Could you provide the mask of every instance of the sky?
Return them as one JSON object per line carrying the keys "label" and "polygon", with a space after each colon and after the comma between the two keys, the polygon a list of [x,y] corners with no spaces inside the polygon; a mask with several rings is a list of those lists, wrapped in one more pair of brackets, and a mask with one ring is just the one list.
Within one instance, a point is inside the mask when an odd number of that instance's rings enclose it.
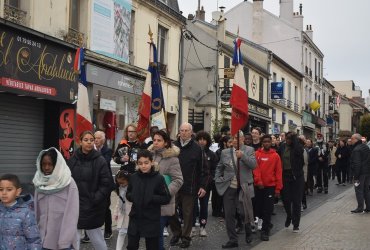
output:
{"label": "sky", "polygon": [[[300,2],[303,6],[304,26],[308,25],[312,25],[314,42],[324,54],[324,61],[323,68],[324,76],[328,81],[347,80],[352,80],[361,88],[363,97],[369,96],[370,82],[370,50],[370,16],[368,13],[370,9],[370,0],[294,0],[294,12],[298,12]],[[206,21],[211,21],[211,15],[212,11],[216,11],[217,7],[224,6],[226,12],[244,0],[201,0],[201,6],[204,6],[206,13]],[[198,4],[198,0],[178,0],[180,9],[186,18],[189,14],[195,14]],[[279,16],[279,4],[280,0],[264,0],[263,7],[268,11]],[[252,2],[252,0],[247,1]]]}

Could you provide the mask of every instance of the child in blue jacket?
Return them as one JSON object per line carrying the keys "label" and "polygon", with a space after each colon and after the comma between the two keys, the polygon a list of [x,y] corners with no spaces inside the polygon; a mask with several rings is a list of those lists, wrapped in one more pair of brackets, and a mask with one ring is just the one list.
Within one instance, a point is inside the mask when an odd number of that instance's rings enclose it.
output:
{"label": "child in blue jacket", "polygon": [[33,201],[31,195],[20,197],[21,191],[20,181],[16,175],[6,174],[0,177],[0,250],[40,250],[42,247],[40,235],[33,210]]}

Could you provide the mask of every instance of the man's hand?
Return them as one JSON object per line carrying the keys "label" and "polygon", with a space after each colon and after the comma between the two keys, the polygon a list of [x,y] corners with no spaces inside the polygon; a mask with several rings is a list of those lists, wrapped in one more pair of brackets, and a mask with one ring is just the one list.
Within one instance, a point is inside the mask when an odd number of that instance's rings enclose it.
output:
{"label": "man's hand", "polygon": [[243,156],[243,152],[239,150],[236,150],[236,157],[239,159]]}
{"label": "man's hand", "polygon": [[121,160],[123,162],[127,162],[129,160],[129,156],[127,155],[126,155],[122,157]]}
{"label": "man's hand", "polygon": [[200,188],[198,192],[198,197],[201,198],[205,196],[206,192],[203,188]]}

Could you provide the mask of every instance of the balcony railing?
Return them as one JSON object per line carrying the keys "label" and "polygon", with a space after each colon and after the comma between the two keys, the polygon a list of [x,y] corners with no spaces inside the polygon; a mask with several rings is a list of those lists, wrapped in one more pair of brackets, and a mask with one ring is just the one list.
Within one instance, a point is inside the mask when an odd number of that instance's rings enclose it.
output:
{"label": "balcony railing", "polygon": [[166,76],[167,72],[167,65],[165,64],[161,64],[163,63],[158,62],[158,69],[161,75]]}
{"label": "balcony railing", "polygon": [[70,28],[69,27],[68,33],[64,36],[64,40],[68,42],[76,45],[81,47],[82,46],[84,45],[85,38],[83,33],[74,29]]}
{"label": "balcony railing", "polygon": [[272,100],[273,103],[277,104],[286,108],[294,111],[298,113],[300,112],[300,108],[298,104],[294,103],[291,101],[284,98],[285,99],[282,99]]}
{"label": "balcony railing", "polygon": [[15,23],[25,26],[28,24],[26,22],[27,12],[19,9],[10,5],[6,4],[4,4],[4,19],[8,20]]}

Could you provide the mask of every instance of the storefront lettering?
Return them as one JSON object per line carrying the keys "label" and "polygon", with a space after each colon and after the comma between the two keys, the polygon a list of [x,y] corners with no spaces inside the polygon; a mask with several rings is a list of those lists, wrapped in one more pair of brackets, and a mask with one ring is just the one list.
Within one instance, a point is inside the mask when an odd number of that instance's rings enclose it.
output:
{"label": "storefront lettering", "polygon": [[57,92],[55,88],[48,87],[26,82],[22,82],[22,81],[2,77],[4,78],[1,78],[1,85],[7,87],[23,90],[30,92],[38,93],[52,96],[56,96]]}
{"label": "storefront lettering", "polygon": [[248,102],[248,107],[249,111],[253,111],[257,113],[259,113],[266,116],[269,116],[268,111],[267,109],[260,107],[257,106],[253,104],[249,103]]}
{"label": "storefront lettering", "polygon": [[[17,52],[12,55],[16,55],[17,69],[23,73],[27,73],[32,72],[37,75],[38,79],[43,80],[52,80],[56,78],[67,81],[72,82],[76,82],[76,78],[77,76],[73,69],[73,65],[68,69],[64,68],[64,64],[66,63],[67,55],[66,53],[63,54],[61,59],[59,60],[58,55],[56,55],[47,51],[48,47],[49,46],[45,46],[35,61],[31,61],[32,57],[31,49],[28,47],[23,47],[19,48]],[[1,61],[0,62],[0,66],[6,66],[9,62],[9,57],[14,44],[14,37],[11,37],[7,43],[6,39],[7,35],[6,32],[2,32],[0,40],[1,49],[0,52]],[[32,47],[32,41],[31,44]]]}

